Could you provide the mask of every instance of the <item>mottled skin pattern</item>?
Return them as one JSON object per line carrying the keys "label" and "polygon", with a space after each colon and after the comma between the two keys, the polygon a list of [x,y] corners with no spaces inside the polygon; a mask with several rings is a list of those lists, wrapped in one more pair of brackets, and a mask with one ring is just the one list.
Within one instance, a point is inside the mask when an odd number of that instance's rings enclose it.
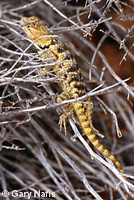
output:
{"label": "mottled skin pattern", "polygon": [[[45,26],[43,25],[37,17],[25,17],[21,19],[21,24],[23,29],[30,39],[39,47],[40,47],[39,54],[42,58],[49,58],[53,61],[59,63],[51,67],[52,69],[59,78],[59,83],[63,89],[63,93],[61,93],[57,99],[58,103],[66,99],[74,99],[82,96],[87,93],[87,89],[83,81],[80,70],[78,67],[76,60],[72,57],[70,51],[66,50],[62,42],[52,36]],[[85,101],[88,103],[80,102],[72,103],[63,107],[67,111],[60,118],[60,123],[61,127],[63,122],[65,126],[65,120],[68,115],[72,115],[75,113],[85,134],[91,142],[100,152],[106,156],[114,163],[121,173],[125,173],[121,165],[113,155],[106,149],[103,146],[96,137],[92,130],[94,129],[91,118],[93,110],[93,104],[89,96]],[[50,69],[44,68],[50,70]]]}

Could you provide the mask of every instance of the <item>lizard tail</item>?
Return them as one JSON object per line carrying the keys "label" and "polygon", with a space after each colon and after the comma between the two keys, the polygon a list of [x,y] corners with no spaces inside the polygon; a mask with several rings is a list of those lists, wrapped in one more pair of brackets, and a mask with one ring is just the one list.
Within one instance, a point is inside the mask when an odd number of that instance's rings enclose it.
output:
{"label": "lizard tail", "polygon": [[74,109],[77,116],[84,132],[85,134],[93,145],[104,155],[111,160],[114,164],[119,170],[122,173],[124,173],[124,171],[120,163],[115,157],[115,156],[110,153],[109,150],[108,150],[101,144],[100,143],[95,134],[93,133],[90,120],[88,116],[90,114],[88,113],[87,112],[87,104],[83,104],[83,103],[78,102],[74,104]]}
{"label": "lizard tail", "polygon": [[101,145],[99,141],[96,137],[96,135],[92,132],[93,131],[89,129],[91,128],[86,129],[88,128],[83,128],[86,135],[93,145],[104,155],[111,160],[114,164],[119,170],[121,173],[124,173],[124,171],[120,163],[115,157],[115,156],[110,153],[109,150],[108,150],[105,148],[104,147],[102,144]]}
{"label": "lizard tail", "polygon": [[[81,125],[84,131],[84,132],[93,145],[103,154],[113,162],[114,164],[122,174],[124,174],[124,170],[121,165],[119,161],[115,158],[115,156],[110,153],[109,150],[108,150],[105,148],[104,147],[102,144],[101,145],[98,139],[97,139],[95,134],[92,132],[92,128],[90,127],[86,127],[85,129],[85,124],[89,121],[85,121],[85,123],[81,122]],[[126,191],[126,200],[130,199],[129,198],[129,195]],[[127,178],[124,176],[122,177],[126,180]]]}

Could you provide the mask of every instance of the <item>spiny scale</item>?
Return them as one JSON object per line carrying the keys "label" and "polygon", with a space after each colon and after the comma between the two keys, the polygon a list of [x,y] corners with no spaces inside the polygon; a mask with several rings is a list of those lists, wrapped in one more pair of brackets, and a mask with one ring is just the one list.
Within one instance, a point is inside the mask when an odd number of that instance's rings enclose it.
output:
{"label": "spiny scale", "polygon": [[[60,76],[60,80],[59,82],[64,92],[60,94],[58,98],[58,102],[62,101],[66,97],[69,99],[73,99],[81,96],[87,93],[87,89],[83,81],[80,70],[78,67],[76,60],[72,57],[70,51],[66,50],[62,42],[61,42],[57,39],[53,37],[47,29],[40,21],[37,17],[25,17],[21,19],[21,23],[22,27],[30,39],[34,41],[36,45],[37,45],[42,49],[38,52],[42,58],[50,58],[51,61],[59,63],[52,67],[51,67],[55,72],[57,76]],[[121,165],[113,155],[106,149],[103,146],[96,137],[96,136],[92,131],[93,128],[91,116],[93,111],[93,104],[90,98],[86,99],[87,103],[89,104],[77,102],[70,105],[64,107],[67,111],[67,113],[71,112],[71,113],[75,112],[76,115],[86,136],[88,137],[91,142],[100,152],[106,156],[114,163],[121,173],[124,173],[124,170],[123,170]],[[65,119],[61,117],[60,121],[65,120]],[[65,112],[65,118],[68,116]]]}

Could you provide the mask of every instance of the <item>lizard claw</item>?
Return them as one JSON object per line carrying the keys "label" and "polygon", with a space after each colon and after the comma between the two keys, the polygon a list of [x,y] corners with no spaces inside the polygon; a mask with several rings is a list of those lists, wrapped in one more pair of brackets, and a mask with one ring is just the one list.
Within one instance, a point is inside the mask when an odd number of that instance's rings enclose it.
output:
{"label": "lizard claw", "polygon": [[58,123],[60,126],[60,131],[62,131],[62,124],[64,126],[65,136],[67,135],[66,122],[67,117],[66,113],[65,113],[61,115]]}

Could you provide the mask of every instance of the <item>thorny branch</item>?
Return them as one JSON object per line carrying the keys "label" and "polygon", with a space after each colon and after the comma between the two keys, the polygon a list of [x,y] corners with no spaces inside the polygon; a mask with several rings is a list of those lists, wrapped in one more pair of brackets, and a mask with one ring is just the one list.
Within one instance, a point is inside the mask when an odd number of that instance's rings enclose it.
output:
{"label": "thorny branch", "polygon": [[[134,197],[134,164],[131,151],[134,151],[134,114],[132,105],[134,104],[133,66],[134,58],[134,47],[133,2],[130,0],[127,3],[119,0],[77,1],[67,1],[37,0],[30,3],[27,0],[21,5],[14,0],[0,2],[0,50],[0,97],[1,151],[0,155],[1,191],[0,195],[2,198],[2,190],[9,190],[9,195],[6,199],[13,199],[12,194],[13,190],[33,192],[32,193],[39,191],[49,191],[51,198],[54,193],[56,199],[105,199],[104,196],[108,199],[126,199],[125,195],[126,191]],[[56,77],[53,71],[47,72],[45,68],[57,64],[51,61],[49,58],[41,59],[34,48],[35,44],[28,39],[24,33],[20,25],[20,19],[25,16],[38,16],[44,24],[48,26],[55,36],[60,38],[76,58],[88,87],[89,92],[84,96],[74,100],[69,100],[59,103],[56,102],[56,98],[61,91],[58,82],[61,77]],[[75,124],[70,118],[68,121],[71,126],[67,126],[68,135],[66,136],[59,131],[58,120],[59,116],[62,112],[61,105],[83,100],[86,96],[91,96],[94,104],[93,124],[105,138],[100,138],[102,144],[112,152],[120,161],[125,171],[125,176],[129,178],[125,181],[118,171],[109,160],[105,158],[89,144],[89,142],[83,134],[78,123]],[[41,75],[40,70],[43,70],[46,75],[45,77]],[[36,199],[32,195],[30,199]],[[110,56],[114,56],[111,60]],[[118,137],[122,135],[120,139]]]}

